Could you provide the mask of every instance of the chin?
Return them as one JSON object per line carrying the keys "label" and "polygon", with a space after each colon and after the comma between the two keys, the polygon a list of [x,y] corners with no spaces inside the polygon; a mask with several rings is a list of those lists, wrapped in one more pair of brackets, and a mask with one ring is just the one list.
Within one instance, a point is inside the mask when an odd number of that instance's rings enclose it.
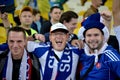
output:
{"label": "chin", "polygon": [[56,48],[57,51],[62,51],[64,49],[62,48]]}

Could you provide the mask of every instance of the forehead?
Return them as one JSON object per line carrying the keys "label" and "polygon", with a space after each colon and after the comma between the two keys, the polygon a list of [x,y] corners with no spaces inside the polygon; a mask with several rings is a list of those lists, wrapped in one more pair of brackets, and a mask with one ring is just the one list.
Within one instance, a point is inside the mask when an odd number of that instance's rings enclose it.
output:
{"label": "forehead", "polygon": [[60,33],[67,33],[61,30],[57,30],[52,32],[51,33],[51,34]]}
{"label": "forehead", "polygon": [[18,39],[22,39],[20,40],[24,39],[24,35],[23,32],[18,32],[13,31],[9,32],[8,36],[8,40],[11,39],[16,39],[14,40]]}
{"label": "forehead", "polygon": [[62,11],[58,8],[54,8],[52,11],[52,13],[55,12],[59,12],[57,11],[61,12]]}
{"label": "forehead", "polygon": [[72,19],[68,22],[71,23],[75,23],[76,24],[78,19],[76,18],[70,18]]}
{"label": "forehead", "polygon": [[90,34],[97,33],[101,33],[102,35],[102,33],[99,29],[95,28],[90,28],[92,29],[88,29],[86,32],[86,34]]}
{"label": "forehead", "polygon": [[33,14],[29,11],[24,11],[20,14],[23,15],[31,15]]}

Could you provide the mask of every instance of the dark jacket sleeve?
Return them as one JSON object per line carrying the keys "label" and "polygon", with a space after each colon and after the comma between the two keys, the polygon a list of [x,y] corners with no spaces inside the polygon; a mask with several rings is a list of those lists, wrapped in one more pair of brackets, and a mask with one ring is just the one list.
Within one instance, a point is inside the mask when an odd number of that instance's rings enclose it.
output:
{"label": "dark jacket sleeve", "polygon": [[49,32],[52,25],[50,21],[45,21],[47,22],[44,22],[41,28],[40,34],[41,32],[41,34],[45,34],[45,33]]}
{"label": "dark jacket sleeve", "polygon": [[30,53],[30,54],[32,61],[32,78],[31,76],[32,80],[40,80],[41,79],[40,74],[40,63],[37,57],[32,54],[34,53]]}
{"label": "dark jacket sleeve", "polygon": [[4,65],[6,61],[7,55],[9,51],[10,50],[7,50],[3,52],[0,54],[0,80],[2,80],[2,71],[4,67]]}

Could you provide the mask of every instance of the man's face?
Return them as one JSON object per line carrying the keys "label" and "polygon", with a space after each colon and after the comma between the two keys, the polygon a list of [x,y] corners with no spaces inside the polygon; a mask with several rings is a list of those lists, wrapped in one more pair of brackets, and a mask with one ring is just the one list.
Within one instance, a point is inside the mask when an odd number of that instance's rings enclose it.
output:
{"label": "man's face", "polygon": [[66,26],[70,33],[74,33],[73,32],[77,26],[77,18],[72,18],[70,22],[64,22],[65,27]]}
{"label": "man's face", "polygon": [[24,28],[24,26],[30,26],[32,24],[33,20],[33,16],[31,12],[27,11],[23,11],[20,16],[20,21]]}
{"label": "man's face", "polygon": [[50,40],[52,43],[53,48],[58,51],[60,51],[64,50],[64,49],[66,45],[67,40],[68,42],[68,33],[60,32],[61,31],[57,32],[59,31],[51,33],[50,34]]}
{"label": "man's face", "polygon": [[92,29],[87,30],[85,34],[85,41],[88,46],[90,49],[90,50],[94,51],[95,49],[99,49],[98,50],[102,47],[103,43],[104,37],[100,30],[96,28],[92,28]]}
{"label": "man's face", "polygon": [[40,14],[38,12],[34,17],[34,21],[39,21],[40,19]]}
{"label": "man's face", "polygon": [[61,16],[62,11],[58,8],[54,8],[52,12],[50,13],[51,19],[53,19],[55,21],[59,21],[59,20]]}
{"label": "man's face", "polygon": [[21,57],[23,55],[25,46],[26,44],[26,38],[25,40],[24,36],[22,32],[17,32],[11,31],[8,36],[8,42],[9,48],[12,54],[13,58],[17,58],[16,59]]}

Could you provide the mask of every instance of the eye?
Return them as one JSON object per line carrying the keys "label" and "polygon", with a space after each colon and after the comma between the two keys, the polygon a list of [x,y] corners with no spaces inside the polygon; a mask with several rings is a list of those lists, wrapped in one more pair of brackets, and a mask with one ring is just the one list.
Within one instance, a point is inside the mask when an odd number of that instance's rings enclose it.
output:
{"label": "eye", "polygon": [[16,41],[19,43],[24,42],[21,40]]}
{"label": "eye", "polygon": [[94,36],[99,36],[99,34],[94,34]]}
{"label": "eye", "polygon": [[10,43],[14,43],[14,41],[13,40],[9,40]]}
{"label": "eye", "polygon": [[88,37],[89,37],[93,36],[90,34],[85,35]]}

